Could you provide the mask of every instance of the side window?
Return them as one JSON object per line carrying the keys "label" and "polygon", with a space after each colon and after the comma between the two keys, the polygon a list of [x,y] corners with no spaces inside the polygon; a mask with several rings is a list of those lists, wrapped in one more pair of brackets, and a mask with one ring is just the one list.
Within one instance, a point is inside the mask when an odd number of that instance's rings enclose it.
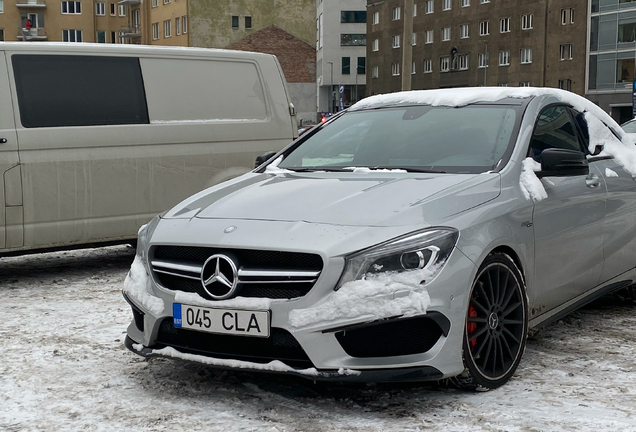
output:
{"label": "side window", "polygon": [[576,131],[576,127],[570,115],[567,107],[563,106],[550,106],[542,111],[536,124],[531,141],[528,156],[532,157],[540,163],[543,150],[551,148],[558,148],[586,152],[580,142]]}
{"label": "side window", "polygon": [[[20,54],[11,56],[21,121],[24,128],[129,124],[149,124],[148,112],[139,59],[134,57],[87,56],[56,55],[26,55]],[[115,83],[113,76],[118,78]]]}

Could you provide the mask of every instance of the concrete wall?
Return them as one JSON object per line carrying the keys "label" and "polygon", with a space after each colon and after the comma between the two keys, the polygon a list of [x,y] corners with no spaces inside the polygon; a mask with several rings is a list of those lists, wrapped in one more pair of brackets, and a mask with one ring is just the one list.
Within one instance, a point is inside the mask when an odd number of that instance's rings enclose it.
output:
{"label": "concrete wall", "polygon": [[[315,0],[189,0],[190,26],[190,46],[218,48],[223,48],[246,37],[255,32],[271,25],[275,25],[280,28],[313,46],[315,42]],[[239,16],[239,29],[233,29],[231,25],[231,18],[234,14]],[[245,29],[245,16],[250,16],[252,20],[252,29]]]}

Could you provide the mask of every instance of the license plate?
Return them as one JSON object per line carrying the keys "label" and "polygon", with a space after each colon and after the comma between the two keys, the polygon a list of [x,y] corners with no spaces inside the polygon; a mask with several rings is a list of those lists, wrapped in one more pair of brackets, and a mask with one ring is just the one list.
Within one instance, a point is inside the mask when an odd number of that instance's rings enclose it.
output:
{"label": "license plate", "polygon": [[270,311],[257,311],[226,309],[206,308],[177,303],[173,303],[173,323],[174,327],[186,328],[204,332],[259,337],[269,337],[270,333]]}

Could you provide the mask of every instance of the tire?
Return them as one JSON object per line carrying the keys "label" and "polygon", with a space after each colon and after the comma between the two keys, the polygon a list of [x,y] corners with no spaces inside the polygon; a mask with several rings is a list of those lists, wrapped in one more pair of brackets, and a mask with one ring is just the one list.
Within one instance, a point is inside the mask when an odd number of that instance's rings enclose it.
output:
{"label": "tire", "polygon": [[475,390],[487,391],[499,387],[507,382],[515,372],[525,349],[528,329],[528,307],[524,281],[520,271],[509,256],[499,253],[495,253],[488,256],[481,265],[471,289],[470,298],[464,329],[463,352],[464,372],[452,380],[460,387]]}

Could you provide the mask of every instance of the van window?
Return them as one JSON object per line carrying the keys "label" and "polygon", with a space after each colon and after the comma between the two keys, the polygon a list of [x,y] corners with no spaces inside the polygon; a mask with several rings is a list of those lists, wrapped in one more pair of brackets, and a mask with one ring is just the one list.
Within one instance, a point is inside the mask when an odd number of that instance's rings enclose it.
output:
{"label": "van window", "polygon": [[145,124],[149,122],[142,77],[138,59],[131,57],[48,55],[20,55],[11,56],[22,126],[26,128],[131,124]]}
{"label": "van window", "polygon": [[177,62],[171,59],[139,58],[143,72],[151,123],[194,121],[221,121],[266,120],[269,111],[261,78],[257,66],[253,62],[237,61],[182,59]]}

